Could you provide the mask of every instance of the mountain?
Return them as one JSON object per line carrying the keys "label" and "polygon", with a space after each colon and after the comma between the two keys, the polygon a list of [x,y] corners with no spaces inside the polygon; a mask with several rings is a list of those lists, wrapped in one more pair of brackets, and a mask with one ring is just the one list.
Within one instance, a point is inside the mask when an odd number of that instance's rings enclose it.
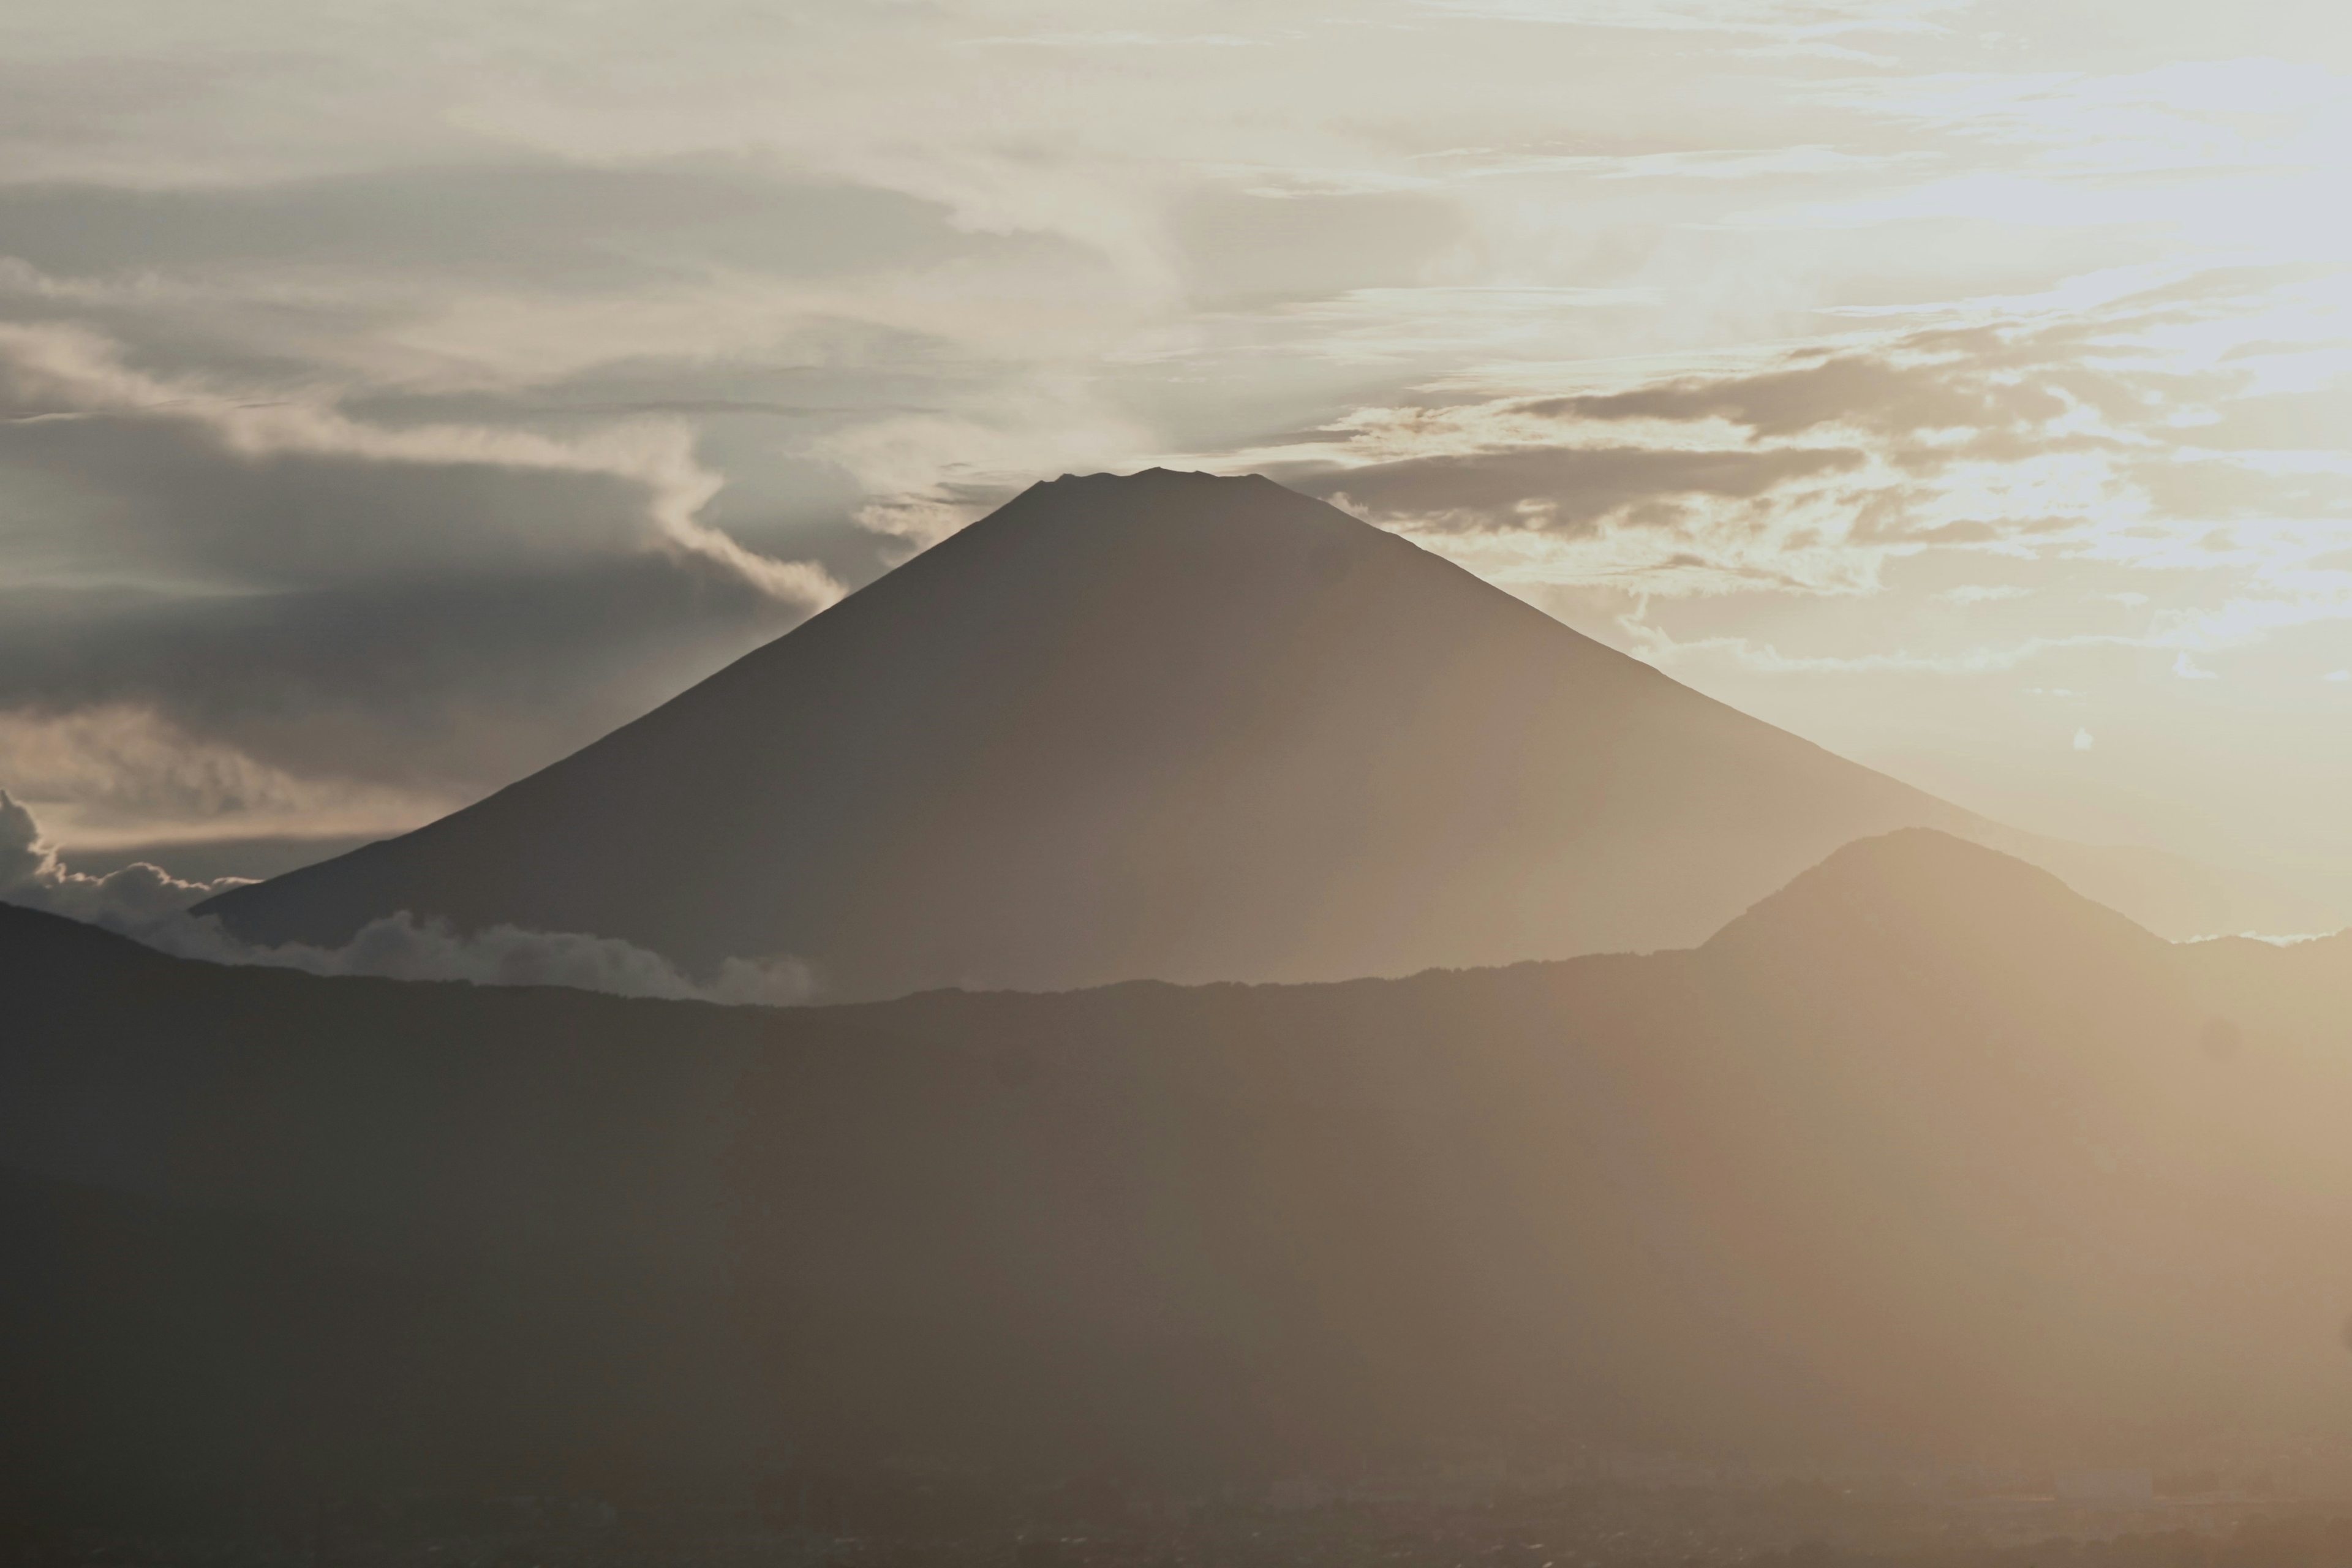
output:
{"label": "mountain", "polygon": [[[614,1488],[678,1471],[929,1463],[1024,1474],[1252,1472],[1505,1451],[1554,1459],[1584,1445],[1730,1456],[2158,1463],[2227,1430],[2254,1443],[2352,1444],[2352,1257],[2340,1239],[2351,1192],[2351,942],[2165,943],[2030,865],[1939,833],[1910,829],[1844,847],[1689,950],[1314,985],[1126,984],[1066,994],[939,991],[883,1003],[773,1010],[208,967],[29,911],[0,909],[0,1163],[136,1204],[167,1258],[207,1255],[188,1226],[231,1226],[330,1306],[242,1339],[220,1423],[299,1381],[277,1363],[324,1343],[365,1362],[509,1371],[355,1392],[348,1420],[379,1437],[302,1445],[342,1466],[340,1485]],[[99,1317],[71,1356],[0,1340],[0,1362],[101,1368],[113,1338],[162,1332]],[[445,1302],[373,1318],[335,1306],[360,1268],[387,1301]],[[223,1333],[218,1313],[163,1341]]]}
{"label": "mountain", "polygon": [[0,1237],[6,1244],[11,1282],[0,1311],[0,1536],[21,1544],[11,1506],[30,1501],[120,1527],[125,1493],[215,1515],[241,1500],[265,1503],[404,1485],[460,1488],[492,1470],[516,1481],[559,1488],[582,1460],[582,1435],[659,1412],[659,1402],[624,1377],[583,1378],[583,1370],[642,1354],[652,1321],[635,1315],[632,1337],[606,1331],[633,1318],[627,1289],[583,1312],[583,1287],[629,1284],[447,1248],[411,1249],[361,1240],[346,1218],[192,1205],[0,1170]]}
{"label": "mountain", "polygon": [[[1846,840],[1910,825],[1987,836],[1993,826],[1696,693],[1407,542],[1265,480],[1156,471],[1045,483],[792,632],[583,752],[423,829],[221,897],[203,907],[253,941],[341,943],[369,920],[402,910],[476,929],[498,923],[621,937],[692,965],[787,954],[811,963],[824,997],[847,1000],[942,985],[1056,989],[1122,980],[1309,980],[1691,944]],[[2069,853],[2095,877],[2095,855],[2011,837],[2005,847]],[[2140,872],[2099,890],[2131,903]]]}

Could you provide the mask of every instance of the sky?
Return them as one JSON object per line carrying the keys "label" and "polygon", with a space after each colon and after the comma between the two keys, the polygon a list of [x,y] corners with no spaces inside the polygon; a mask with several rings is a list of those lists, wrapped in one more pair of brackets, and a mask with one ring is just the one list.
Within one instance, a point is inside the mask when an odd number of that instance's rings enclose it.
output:
{"label": "sky", "polygon": [[1269,475],[1419,542],[1699,689],[2019,827],[2249,866],[2352,901],[2352,18],[2333,5],[2084,0],[1274,0],[782,4],[387,0],[368,6],[18,0],[0,13],[0,781],[81,864],[147,851],[190,877],[274,869],[272,841],[378,837],[418,825],[563,755],[782,631],[1042,478],[1160,465]]}

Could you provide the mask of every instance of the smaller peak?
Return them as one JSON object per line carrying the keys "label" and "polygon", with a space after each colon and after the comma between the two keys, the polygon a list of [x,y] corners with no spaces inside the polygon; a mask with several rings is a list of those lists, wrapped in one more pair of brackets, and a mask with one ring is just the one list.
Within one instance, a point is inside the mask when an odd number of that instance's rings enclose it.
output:
{"label": "smaller peak", "polygon": [[2011,878],[2019,881],[2054,885],[2057,879],[2048,872],[2008,854],[1940,828],[1915,825],[1857,839],[1834,851],[1810,874],[1833,877],[1859,875],[1870,870],[1904,869],[1962,870]]}
{"label": "smaller peak", "polygon": [[1916,897],[1941,905],[1961,898],[2005,898],[2084,902],[2053,874],[2011,855],[1938,828],[1914,826],[1851,841],[1801,875],[1758,909],[1791,897],[1832,897],[1845,904],[1895,902]]}
{"label": "smaller peak", "polygon": [[2160,947],[2164,943],[2118,913],[2074,891],[2053,873],[1990,847],[1938,829],[1915,826],[1849,843],[1726,926],[1706,946],[1721,949],[1820,940],[1834,930],[1843,942],[1864,947],[1883,942],[1949,952],[2023,944],[2056,952]]}

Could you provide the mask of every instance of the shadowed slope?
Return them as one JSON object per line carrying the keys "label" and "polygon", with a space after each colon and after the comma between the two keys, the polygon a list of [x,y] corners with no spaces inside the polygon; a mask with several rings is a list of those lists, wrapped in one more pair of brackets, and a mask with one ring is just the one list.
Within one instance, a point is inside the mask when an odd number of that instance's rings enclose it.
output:
{"label": "shadowed slope", "polygon": [[[31,913],[0,910],[0,970],[16,1026],[0,1053],[0,1162],[183,1204],[278,1215],[398,1256],[502,1259],[506,1312],[564,1326],[560,1436],[524,1442],[457,1396],[394,1408],[416,1437],[400,1474],[436,1461],[435,1422],[478,1427],[481,1484],[519,1487],[593,1437],[610,1466],[733,1465],[764,1444],[820,1463],[922,1458],[1057,1473],[1094,1465],[1259,1470],[1507,1447],[1549,1456],[1584,1441],[1755,1455],[1909,1453],[2147,1463],[2213,1429],[2345,1440],[2352,1370],[2337,1336],[2352,1304],[2349,967],[2331,945],[2164,944],[2021,863],[1937,834],[1906,831],[1842,850],[1692,951],[1308,986],[1123,984],[1071,994],[934,993],[871,1005],[773,1011],[210,969]],[[502,1317],[451,1345],[493,1360]]]}
{"label": "shadowed slope", "polygon": [[340,942],[368,919],[403,908],[477,927],[495,922],[620,936],[689,963],[784,952],[812,960],[828,995],[852,998],[938,984],[1058,988],[1118,979],[1309,979],[1689,944],[1842,841],[1908,823],[1969,828],[1967,815],[1685,689],[1408,543],[1266,481],[1161,472],[1047,483],[653,713],[559,764],[421,831],[224,897],[205,907],[253,939]]}

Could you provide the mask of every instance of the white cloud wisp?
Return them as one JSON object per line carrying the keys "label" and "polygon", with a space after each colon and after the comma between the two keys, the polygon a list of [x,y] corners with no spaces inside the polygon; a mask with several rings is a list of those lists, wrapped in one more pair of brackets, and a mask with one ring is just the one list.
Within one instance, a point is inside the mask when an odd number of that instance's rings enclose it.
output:
{"label": "white cloud wisp", "polygon": [[501,924],[470,935],[403,910],[371,922],[338,949],[294,942],[273,947],[245,942],[226,931],[216,917],[193,915],[191,907],[245,880],[184,881],[152,865],[139,862],[100,877],[74,872],[62,861],[28,808],[0,789],[0,900],[96,925],[174,956],[220,963],[293,969],[322,976],[367,976],[493,985],[553,985],[631,996],[740,1005],[787,1005],[808,1002],[815,988],[810,967],[795,959],[728,959],[709,981],[693,979],[664,956],[621,940],[577,932],[535,931]]}

